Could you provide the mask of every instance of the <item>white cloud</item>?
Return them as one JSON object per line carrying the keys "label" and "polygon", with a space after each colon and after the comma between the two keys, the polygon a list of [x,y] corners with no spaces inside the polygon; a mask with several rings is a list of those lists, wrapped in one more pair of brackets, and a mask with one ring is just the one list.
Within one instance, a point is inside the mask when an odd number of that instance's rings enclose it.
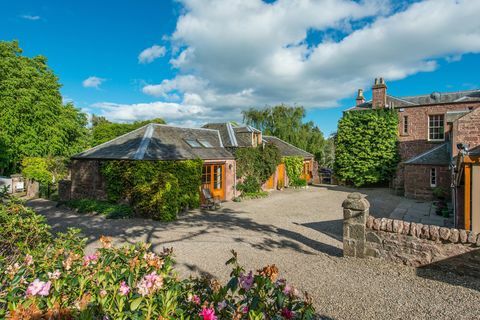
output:
{"label": "white cloud", "polygon": [[[296,103],[309,107],[328,107],[337,105],[339,100],[353,95],[357,88],[368,88],[375,77],[382,76],[388,81],[398,80],[419,72],[429,72],[438,68],[438,59],[458,60],[466,53],[480,53],[480,1],[458,0],[425,0],[411,4],[405,1],[371,0],[356,1],[350,0],[278,0],[269,4],[261,0],[180,0],[185,9],[179,18],[174,33],[166,38],[172,42],[170,65],[178,71],[175,77],[143,86],[143,92],[164,101],[147,104],[103,106],[103,112],[114,119],[126,121],[149,116],[164,116],[168,121],[199,122],[241,118],[240,111],[253,106],[260,107],[266,104]],[[309,37],[313,33],[317,36]]]}
{"label": "white cloud", "polygon": [[26,14],[19,16],[24,19],[33,21],[40,20],[41,18],[40,16],[36,15],[31,15]]}
{"label": "white cloud", "polygon": [[82,82],[82,85],[87,88],[94,88],[99,89],[100,86],[104,81],[105,83],[106,79],[97,77],[95,76],[90,76]]}
{"label": "white cloud", "polygon": [[138,57],[139,63],[147,64],[152,62],[156,59],[164,56],[166,52],[166,48],[162,46],[157,45],[153,45],[153,46],[146,49],[141,52]]}

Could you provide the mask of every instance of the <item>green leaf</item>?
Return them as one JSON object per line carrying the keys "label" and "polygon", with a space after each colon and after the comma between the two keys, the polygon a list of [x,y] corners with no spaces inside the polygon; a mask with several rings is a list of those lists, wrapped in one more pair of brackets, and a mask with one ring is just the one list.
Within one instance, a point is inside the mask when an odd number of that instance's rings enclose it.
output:
{"label": "green leaf", "polygon": [[139,297],[135,299],[131,302],[130,306],[130,310],[133,311],[137,310],[140,304],[142,303],[143,297]]}

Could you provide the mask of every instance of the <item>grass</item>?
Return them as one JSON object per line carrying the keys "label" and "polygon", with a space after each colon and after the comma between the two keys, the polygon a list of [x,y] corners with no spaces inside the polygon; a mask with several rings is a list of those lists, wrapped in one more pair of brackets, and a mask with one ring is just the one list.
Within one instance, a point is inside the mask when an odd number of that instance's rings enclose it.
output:
{"label": "grass", "polygon": [[103,215],[109,219],[119,219],[128,218],[132,216],[133,212],[132,208],[126,205],[118,204],[113,204],[108,202],[88,199],[83,199],[79,200],[72,200],[65,203],[68,207],[77,209],[79,213],[97,213]]}
{"label": "grass", "polygon": [[269,194],[268,192],[264,191],[261,191],[257,192],[244,192],[238,197],[233,200],[236,202],[241,202],[241,200],[246,199],[253,199],[264,198],[268,196]]}

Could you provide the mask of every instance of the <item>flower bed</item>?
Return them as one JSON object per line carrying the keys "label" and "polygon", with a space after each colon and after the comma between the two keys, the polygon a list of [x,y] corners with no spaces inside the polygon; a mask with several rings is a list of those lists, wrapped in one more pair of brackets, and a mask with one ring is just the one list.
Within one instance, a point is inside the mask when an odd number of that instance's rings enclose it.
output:
{"label": "flower bed", "polygon": [[[77,231],[70,231],[54,238],[45,234],[41,250],[34,250],[35,245],[24,239],[16,243],[22,247],[15,250],[14,258],[3,251],[0,260],[0,269],[5,271],[0,274],[0,318],[21,319],[103,319],[201,319],[205,320],[226,319],[313,319],[314,311],[308,294],[302,295],[292,286],[278,277],[279,271],[274,265],[258,270],[246,272],[238,263],[236,253],[232,251],[232,258],[226,263],[232,266],[231,278],[225,286],[214,279],[200,278],[181,279],[173,268],[172,249],[164,249],[160,255],[149,251],[149,245],[140,243],[121,247],[113,247],[111,239],[104,237],[100,239],[103,246],[92,254],[84,254],[85,240],[80,238]],[[17,228],[30,228],[19,223],[23,215],[30,218],[36,214],[17,203],[0,207],[7,216],[15,216]],[[10,220],[6,219],[2,223],[10,224]]]}

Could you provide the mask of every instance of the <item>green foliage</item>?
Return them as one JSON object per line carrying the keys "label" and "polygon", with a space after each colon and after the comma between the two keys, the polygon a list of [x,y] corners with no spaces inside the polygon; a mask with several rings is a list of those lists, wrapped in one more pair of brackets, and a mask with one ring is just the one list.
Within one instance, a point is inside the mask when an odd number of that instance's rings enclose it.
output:
{"label": "green foliage", "polygon": [[107,161],[102,166],[102,172],[107,182],[107,190],[109,201],[116,202],[125,199],[132,205],[139,214],[159,220],[170,221],[175,219],[178,212],[183,209],[199,207],[200,201],[199,191],[201,184],[201,177],[203,161],[199,160],[187,160],[185,161]]}
{"label": "green foliage", "polygon": [[47,184],[52,183],[53,177],[51,173],[48,169],[48,162],[46,158],[34,157],[28,157],[23,159],[22,164],[22,173],[25,178],[34,180],[42,184]]}
{"label": "green foliage", "polygon": [[63,105],[58,79],[47,65],[47,60],[44,56],[28,57],[22,56],[22,50],[18,47],[18,42],[0,42],[0,172],[5,174],[17,172],[21,161],[25,157],[69,156],[84,149],[88,143],[87,117],[70,103]]}
{"label": "green foliage", "polygon": [[346,112],[339,123],[336,140],[335,173],[339,179],[353,184],[357,186],[388,181],[392,176],[396,169],[399,160],[397,143],[398,119],[396,112],[388,110],[368,110],[370,111],[352,112]]}
{"label": "green foliage", "polygon": [[98,145],[108,141],[132,131],[146,125],[150,123],[165,124],[165,120],[158,118],[150,120],[140,121],[136,121],[132,123],[114,123],[107,120],[106,118],[93,115],[92,118],[92,146]]}
{"label": "green foliage", "polygon": [[[0,282],[2,286],[0,293],[0,318],[19,319],[212,319],[299,319],[309,320],[314,318],[315,311],[307,295],[303,296],[288,282],[278,279],[279,271],[274,265],[267,266],[255,272],[247,272],[238,262],[236,253],[226,262],[232,269],[229,281],[223,284],[217,280],[205,278],[180,278],[174,268],[172,249],[165,249],[159,255],[149,251],[149,245],[141,243],[116,248],[112,246],[112,238],[101,237],[102,248],[91,254],[85,255],[86,239],[80,238],[77,230],[71,230],[54,238],[48,233],[48,228],[34,212],[24,207],[0,205],[0,212],[8,213],[7,229],[19,237],[26,235],[19,241],[9,240],[2,231],[1,248],[11,248],[7,251],[2,251]],[[40,230],[47,229],[40,237],[30,229],[32,217]],[[37,243],[42,244],[42,250],[36,250]],[[210,312],[210,317],[200,315]]]}
{"label": "green foliage", "polygon": [[276,168],[281,162],[282,158],[278,149],[274,144],[267,144],[262,147],[241,148],[235,151],[236,164],[237,170],[237,178],[245,178],[244,182],[238,185],[238,189],[250,193],[259,192],[263,183],[275,172]]}
{"label": "green foliage", "polygon": [[26,254],[37,254],[41,256],[42,252],[52,239],[50,228],[45,222],[44,217],[27,208],[21,204],[14,201],[8,201],[7,205],[0,202],[0,269],[4,270],[1,266],[2,263],[10,263],[17,260],[19,256]]}
{"label": "green foliage", "polygon": [[325,140],[324,149],[319,153],[317,158],[316,159],[318,162],[319,168],[332,168],[334,167],[335,155],[335,136],[332,136]]}
{"label": "green foliage", "polygon": [[243,112],[244,121],[248,124],[260,129],[266,135],[271,135],[279,138],[295,146],[313,154],[316,160],[320,158],[323,151],[325,140],[321,131],[314,123],[310,121],[305,123],[302,121],[305,117],[306,113],[304,108],[299,106],[290,106],[284,104],[273,107],[269,107],[262,109],[256,109],[252,108]]}
{"label": "green foliage", "polygon": [[445,188],[439,187],[434,187],[432,191],[433,194],[436,198],[441,200],[448,199],[449,195],[449,190]]}
{"label": "green foliage", "polygon": [[67,202],[66,205],[72,208],[78,209],[78,212],[83,213],[91,213],[95,212],[102,215],[106,216],[106,218],[112,219],[127,218],[132,216],[133,212],[132,208],[130,206],[119,204],[115,204],[103,201],[94,200],[90,199],[81,199],[77,200],[72,200]]}
{"label": "green foliage", "polygon": [[307,182],[306,180],[301,178],[303,170],[303,163],[304,159],[299,156],[293,156],[289,157],[284,157],[283,162],[284,160],[285,168],[286,172],[289,179],[289,186],[294,187],[299,187],[306,186]]}

